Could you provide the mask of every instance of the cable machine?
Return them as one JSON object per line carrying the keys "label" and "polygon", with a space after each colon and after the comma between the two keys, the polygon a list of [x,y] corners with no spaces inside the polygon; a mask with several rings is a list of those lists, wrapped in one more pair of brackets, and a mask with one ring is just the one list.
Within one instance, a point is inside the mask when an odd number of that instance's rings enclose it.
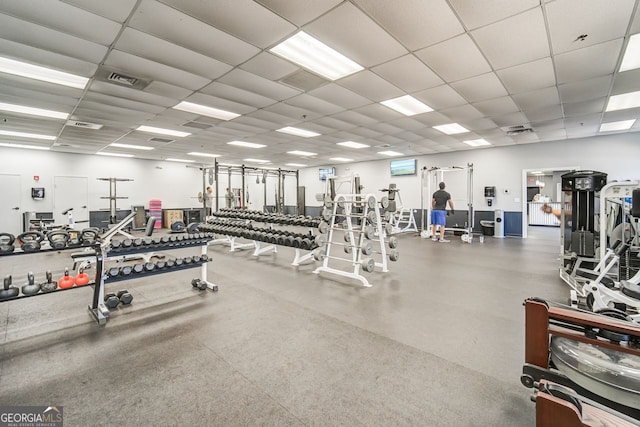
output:
{"label": "cable machine", "polygon": [[[421,171],[421,203],[422,219],[421,238],[431,238],[431,220],[430,216],[432,195],[439,182],[444,182],[444,173],[465,171],[467,175],[466,183],[467,197],[467,216],[466,223],[464,228],[456,227],[445,227],[445,231],[460,231],[464,233],[461,237],[463,242],[471,243],[473,238],[474,211],[473,210],[473,164],[469,163],[465,166],[439,167],[423,167]],[[425,197],[424,191],[425,185],[427,194]],[[425,210],[425,203],[427,207]]]}

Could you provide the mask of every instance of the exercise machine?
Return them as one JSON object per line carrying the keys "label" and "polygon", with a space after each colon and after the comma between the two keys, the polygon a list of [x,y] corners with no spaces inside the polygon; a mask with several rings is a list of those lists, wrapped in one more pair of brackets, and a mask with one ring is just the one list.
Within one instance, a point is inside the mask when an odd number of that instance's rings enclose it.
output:
{"label": "exercise machine", "polygon": [[391,234],[410,232],[418,232],[417,224],[415,218],[413,210],[405,208],[402,202],[400,191],[394,183],[390,183],[388,188],[379,190],[388,194],[389,205],[386,211],[391,213],[389,220],[389,224],[391,224],[392,228]]}
{"label": "exercise machine", "polygon": [[[439,167],[423,167],[421,173],[421,197],[422,225],[420,234],[422,238],[431,238],[431,219],[430,215],[432,194],[438,186],[439,182],[446,182],[444,178],[446,173],[455,172],[466,172],[467,216],[464,227],[445,227],[445,231],[462,232],[461,241],[472,244],[473,236],[474,213],[473,206],[473,164],[469,163],[465,166]],[[426,186],[426,195],[425,197],[424,190]],[[425,205],[428,206],[425,210]]]}
{"label": "exercise machine", "polygon": [[[550,405],[544,408],[544,419],[537,420],[539,426],[561,425],[565,426],[584,425],[576,422],[582,419],[581,402],[605,412],[614,418],[637,426],[640,422],[640,326],[629,321],[625,314],[613,308],[598,314],[584,311],[534,298],[525,301],[525,362],[522,369],[521,382],[525,387],[537,389],[535,400],[541,399],[541,406]],[[560,417],[567,407],[572,408],[576,423],[548,423],[549,417]],[[551,382],[567,388],[572,392],[564,395],[549,393],[545,386]],[[545,393],[556,397],[564,402],[548,398]],[[627,425],[614,423],[601,425]]]}

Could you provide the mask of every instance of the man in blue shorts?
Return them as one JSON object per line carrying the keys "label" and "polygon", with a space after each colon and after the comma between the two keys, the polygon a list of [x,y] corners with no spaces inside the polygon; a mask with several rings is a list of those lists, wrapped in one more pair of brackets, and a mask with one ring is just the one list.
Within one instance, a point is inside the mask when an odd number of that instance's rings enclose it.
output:
{"label": "man in blue shorts", "polygon": [[432,229],[431,233],[433,241],[438,241],[438,237],[436,235],[436,226],[439,226],[440,242],[447,243],[451,241],[444,239],[446,219],[446,205],[449,204],[452,213],[454,213],[454,206],[450,195],[445,189],[445,182],[439,182],[439,190],[434,193],[432,197],[432,206],[431,217]]}

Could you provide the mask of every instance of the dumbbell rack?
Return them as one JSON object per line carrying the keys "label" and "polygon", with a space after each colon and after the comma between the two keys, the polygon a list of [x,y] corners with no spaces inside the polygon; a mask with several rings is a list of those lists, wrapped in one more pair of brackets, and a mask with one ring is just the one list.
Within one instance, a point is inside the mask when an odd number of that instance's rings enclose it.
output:
{"label": "dumbbell rack", "polygon": [[105,290],[105,284],[126,280],[130,280],[199,267],[201,268],[200,280],[207,284],[207,288],[217,292],[218,286],[207,280],[207,261],[201,261],[161,270],[154,270],[127,276],[107,277],[104,266],[105,262],[120,258],[125,255],[140,254],[160,250],[180,249],[201,246],[201,255],[206,255],[210,237],[193,238],[188,241],[159,243],[141,247],[111,248],[111,240],[121,228],[125,227],[135,218],[135,212],[132,212],[117,225],[104,235],[100,244],[96,251],[96,271],[94,291],[92,301],[88,308],[91,314],[99,325],[104,325],[110,317],[110,312],[104,303]]}
{"label": "dumbbell rack", "polygon": [[[367,279],[360,273],[363,268],[362,262],[366,262],[360,249],[365,241],[365,230],[367,226],[367,218],[372,214],[368,213],[373,211],[375,216],[374,227],[374,234],[378,235],[379,248],[377,248],[382,257],[382,262],[375,262],[375,267],[379,267],[382,272],[388,272],[387,259],[382,222],[378,208],[378,202],[375,194],[337,194],[332,202],[325,202],[325,206],[333,208],[329,224],[327,241],[325,248],[318,248],[324,251],[322,258],[323,265],[315,269],[314,273],[318,274],[324,272],[357,280],[365,287],[372,287]],[[343,231],[348,234],[349,241],[337,244],[334,240],[334,232],[337,228],[336,221],[337,216],[345,217]],[[342,247],[346,244],[352,246],[351,259],[335,256],[330,253],[334,246]],[[329,263],[334,260],[352,264],[354,271],[346,271],[331,267]],[[362,213],[353,213],[353,204],[363,207]],[[353,224],[352,218],[357,218],[361,220],[356,228]],[[344,212],[338,213],[338,207],[343,207]]]}

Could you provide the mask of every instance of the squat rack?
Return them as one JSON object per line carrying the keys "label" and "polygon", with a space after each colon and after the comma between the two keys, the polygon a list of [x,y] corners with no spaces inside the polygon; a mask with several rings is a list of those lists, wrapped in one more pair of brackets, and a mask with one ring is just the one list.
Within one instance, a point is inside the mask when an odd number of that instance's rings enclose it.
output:
{"label": "squat rack", "polygon": [[[294,170],[261,168],[243,165],[234,165],[222,164],[214,159],[214,164],[209,166],[205,165],[197,166],[193,166],[187,165],[187,167],[196,167],[202,171],[202,182],[203,206],[206,210],[206,192],[207,182],[211,185],[215,184],[215,211],[219,210],[219,197],[220,193],[219,186],[219,174],[226,173],[228,180],[227,188],[231,189],[231,175],[241,175],[241,200],[240,209],[244,209],[246,201],[246,178],[248,172],[256,172],[256,183],[260,182],[260,174],[262,174],[262,179],[261,181],[264,186],[264,205],[266,208],[267,182],[267,176],[273,176],[277,177],[278,181],[276,189],[276,201],[275,205],[276,213],[284,213],[285,199],[284,181],[286,176],[295,176],[297,189],[299,186],[299,170]],[[296,190],[296,208],[298,205],[298,193]]]}
{"label": "squat rack", "polygon": [[[467,177],[466,183],[467,197],[467,216],[466,227],[462,228],[450,227],[445,227],[445,231],[463,231],[462,240],[468,243],[472,243],[473,233],[474,216],[473,205],[473,164],[469,163],[465,166],[437,167],[426,168],[426,166],[422,168],[421,175],[421,202],[422,220],[421,237],[426,238],[430,237],[431,223],[430,213],[431,209],[431,200],[433,192],[438,183],[444,181],[444,174],[448,172],[453,172],[466,171]],[[427,196],[424,195],[425,182],[426,180]],[[429,208],[425,209],[425,201],[428,207]]]}

